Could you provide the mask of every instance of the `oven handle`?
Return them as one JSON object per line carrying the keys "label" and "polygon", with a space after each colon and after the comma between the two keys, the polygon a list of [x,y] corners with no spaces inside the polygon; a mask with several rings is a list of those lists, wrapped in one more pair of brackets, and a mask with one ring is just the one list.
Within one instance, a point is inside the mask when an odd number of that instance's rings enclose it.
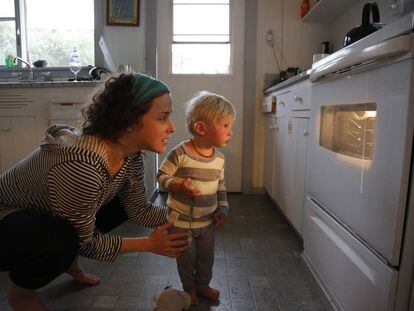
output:
{"label": "oven handle", "polygon": [[372,46],[367,47],[361,50],[356,50],[351,47],[342,49],[334,54],[321,65],[313,69],[310,74],[310,81],[315,82],[328,77],[329,76],[337,75],[346,72],[351,72],[359,68],[371,65],[381,60],[389,59],[398,57],[411,51],[411,47],[414,34],[410,34],[401,36],[390,39]]}

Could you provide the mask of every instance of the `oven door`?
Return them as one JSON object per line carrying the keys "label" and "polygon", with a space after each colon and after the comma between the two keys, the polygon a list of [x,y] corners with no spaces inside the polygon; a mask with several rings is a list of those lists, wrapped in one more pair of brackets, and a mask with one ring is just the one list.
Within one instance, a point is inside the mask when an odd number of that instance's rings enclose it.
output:
{"label": "oven door", "polygon": [[365,245],[390,264],[394,266],[398,265],[407,194],[413,136],[413,104],[409,94],[412,87],[412,58],[406,58],[362,71],[326,81],[321,81],[312,86],[312,120],[309,144],[309,161],[307,177],[307,192],[317,204],[352,233]]}

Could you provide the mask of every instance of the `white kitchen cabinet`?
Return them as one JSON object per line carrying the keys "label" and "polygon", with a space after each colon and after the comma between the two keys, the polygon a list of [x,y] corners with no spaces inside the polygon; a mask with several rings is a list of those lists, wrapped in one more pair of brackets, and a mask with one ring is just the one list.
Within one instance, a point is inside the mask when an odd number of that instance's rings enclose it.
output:
{"label": "white kitchen cabinet", "polygon": [[286,181],[283,177],[285,173],[285,169],[283,165],[286,161],[286,148],[283,147],[286,145],[285,125],[286,118],[280,118],[280,117],[276,119],[275,143],[274,172],[274,177],[272,195],[273,193],[272,199],[277,203],[279,207],[283,210],[285,205]]}
{"label": "white kitchen cabinet", "polygon": [[306,163],[307,141],[309,122],[309,118],[291,117],[281,117],[277,119],[275,139],[274,175],[272,194],[272,198],[278,205],[300,235],[302,232],[302,218],[305,180]]}
{"label": "white kitchen cabinet", "polygon": [[74,103],[78,103],[75,109],[80,109],[80,103],[84,103],[90,98],[91,92],[95,89],[87,87],[53,87],[48,88],[32,87],[18,87],[16,88],[0,88],[0,174],[22,159],[37,147],[45,135],[45,131],[52,121],[57,115],[52,113],[57,110],[50,107],[55,107],[57,103],[63,103],[64,110]]}
{"label": "white kitchen cabinet", "polygon": [[22,159],[34,149],[38,145],[38,141],[36,133],[37,122],[36,117],[32,116],[33,117],[0,117],[0,171],[2,172],[6,170],[14,164]]}
{"label": "white kitchen cabinet", "polygon": [[275,169],[274,167],[275,163],[274,158],[275,158],[276,130],[276,120],[274,116],[268,116],[266,119],[266,138],[265,145],[264,162],[266,165],[264,172],[264,187],[270,197],[273,197],[273,186],[275,173]]}
{"label": "white kitchen cabinet", "polygon": [[[297,232],[302,236],[302,227],[303,207],[305,188],[306,157],[309,126],[309,118],[310,86],[308,81],[306,80],[275,92],[277,103],[275,122],[269,126],[269,120],[273,119],[268,117],[268,123],[265,152],[265,163],[264,186],[267,192],[276,203]],[[273,162],[271,159],[273,153]]]}

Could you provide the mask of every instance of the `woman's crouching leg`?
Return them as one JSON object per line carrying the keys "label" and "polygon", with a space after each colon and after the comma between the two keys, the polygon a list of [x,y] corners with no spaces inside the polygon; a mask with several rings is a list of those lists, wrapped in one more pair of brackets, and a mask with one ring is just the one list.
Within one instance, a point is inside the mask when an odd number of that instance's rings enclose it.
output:
{"label": "woman's crouching leg", "polygon": [[0,243],[2,250],[0,257],[0,270],[9,272],[9,276],[12,284],[9,290],[9,302],[15,310],[44,310],[34,291],[44,286],[66,271],[71,265],[77,256],[79,240],[76,230],[66,220],[54,217],[48,214],[30,211],[17,211],[8,215],[0,221]]}

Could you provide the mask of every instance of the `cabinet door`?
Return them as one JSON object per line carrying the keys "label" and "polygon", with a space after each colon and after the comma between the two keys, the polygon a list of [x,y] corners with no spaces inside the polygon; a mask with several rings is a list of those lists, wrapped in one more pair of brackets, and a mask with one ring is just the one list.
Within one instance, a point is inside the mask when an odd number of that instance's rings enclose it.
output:
{"label": "cabinet door", "polygon": [[277,119],[275,135],[275,159],[273,189],[273,197],[286,216],[300,235],[302,232],[302,223],[303,201],[305,182],[307,143],[309,118],[287,118],[281,117]]}
{"label": "cabinet door", "polygon": [[305,188],[305,179],[306,165],[307,149],[309,125],[309,118],[295,118],[293,120],[296,131],[294,139],[296,147],[295,150],[295,159],[294,182],[294,189],[293,196],[291,201],[292,203],[290,215],[291,215],[290,219],[297,232],[302,235],[302,229],[303,211]]}
{"label": "cabinet door", "polygon": [[268,194],[273,198],[273,194],[274,170],[275,160],[274,162],[275,148],[275,142],[276,144],[275,135],[275,117],[268,117],[266,121],[267,121],[266,136],[265,144],[264,165],[265,169],[264,170],[264,187]]}
{"label": "cabinet door", "polygon": [[292,222],[292,210],[293,200],[295,196],[295,180],[294,171],[295,173],[297,147],[296,143],[297,131],[297,121],[293,118],[286,118],[284,123],[282,159],[282,195],[283,203],[282,208],[290,221]]}
{"label": "cabinet door", "polygon": [[0,117],[0,170],[3,172],[22,159],[27,155],[38,145],[36,129],[36,117]]}
{"label": "cabinet door", "polygon": [[274,177],[272,191],[272,196],[274,200],[278,205],[279,207],[283,209],[284,203],[284,198],[283,194],[284,190],[283,177],[282,179],[283,174],[284,151],[283,153],[284,147],[284,134],[285,130],[286,118],[276,117],[275,136],[275,141],[274,164]]}

